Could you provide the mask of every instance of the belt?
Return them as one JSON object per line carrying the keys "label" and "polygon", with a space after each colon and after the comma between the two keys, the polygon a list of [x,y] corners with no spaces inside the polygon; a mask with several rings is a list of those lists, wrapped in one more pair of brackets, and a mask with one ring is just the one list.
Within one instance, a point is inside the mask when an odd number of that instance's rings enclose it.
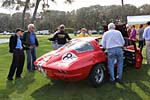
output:
{"label": "belt", "polygon": [[15,48],[15,50],[20,51],[24,50],[22,49],[24,48]]}
{"label": "belt", "polygon": [[120,48],[124,48],[121,46],[116,46],[118,47],[107,48],[108,49]]}

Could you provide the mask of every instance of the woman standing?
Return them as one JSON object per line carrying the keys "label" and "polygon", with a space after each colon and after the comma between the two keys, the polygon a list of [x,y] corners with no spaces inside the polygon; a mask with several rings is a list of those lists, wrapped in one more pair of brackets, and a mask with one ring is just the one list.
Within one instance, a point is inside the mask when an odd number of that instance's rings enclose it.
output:
{"label": "woman standing", "polygon": [[141,53],[144,45],[143,33],[144,31],[143,25],[141,24],[138,31],[139,37],[139,45],[137,46],[141,49]]}

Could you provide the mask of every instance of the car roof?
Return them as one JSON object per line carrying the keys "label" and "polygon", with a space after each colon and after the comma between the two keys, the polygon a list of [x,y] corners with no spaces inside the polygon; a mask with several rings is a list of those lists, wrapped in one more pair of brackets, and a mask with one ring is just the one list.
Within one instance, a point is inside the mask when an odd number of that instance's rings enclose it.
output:
{"label": "car roof", "polygon": [[101,37],[83,37],[79,38],[75,38],[75,40],[88,41],[89,42],[94,40],[101,39]]}

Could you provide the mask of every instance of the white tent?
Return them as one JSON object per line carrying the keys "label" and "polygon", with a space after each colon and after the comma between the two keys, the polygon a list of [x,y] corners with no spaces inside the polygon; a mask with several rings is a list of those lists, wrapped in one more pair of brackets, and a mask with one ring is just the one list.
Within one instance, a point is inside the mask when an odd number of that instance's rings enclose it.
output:
{"label": "white tent", "polygon": [[129,25],[142,24],[146,24],[149,20],[150,22],[150,15],[142,15],[140,16],[127,16],[127,22]]}

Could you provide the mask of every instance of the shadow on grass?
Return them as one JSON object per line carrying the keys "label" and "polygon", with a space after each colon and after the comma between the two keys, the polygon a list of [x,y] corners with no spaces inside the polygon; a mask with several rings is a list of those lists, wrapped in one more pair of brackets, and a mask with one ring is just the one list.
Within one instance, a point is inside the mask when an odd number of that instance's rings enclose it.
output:
{"label": "shadow on grass", "polygon": [[6,85],[5,89],[1,90],[0,91],[0,97],[1,99],[0,100],[12,100],[12,97],[11,99],[10,95],[15,92],[19,94],[21,94],[25,92],[28,88],[28,85],[33,83],[34,81],[34,72],[30,73],[26,73],[26,74],[23,78],[12,80],[14,81],[8,81],[7,79],[6,84]]}
{"label": "shadow on grass", "polygon": [[[101,100],[99,99],[108,100],[115,100],[119,99],[126,100],[141,100],[146,98],[150,96],[149,94],[150,92],[148,85],[150,84],[150,82],[146,86],[144,82],[146,82],[150,81],[150,76],[147,74],[148,70],[150,70],[148,66],[147,66],[138,71],[133,68],[126,68],[124,72],[124,84],[120,84],[118,83],[114,86],[110,84],[107,81],[103,86],[96,88],[94,88],[88,85],[87,86],[87,81],[73,82],[54,81],[49,83],[49,84],[44,85],[38,89],[33,92],[31,96],[36,100]],[[146,92],[145,97],[141,97],[142,94],[140,94],[141,90],[142,92]],[[133,89],[137,87],[141,88],[139,90]]]}

